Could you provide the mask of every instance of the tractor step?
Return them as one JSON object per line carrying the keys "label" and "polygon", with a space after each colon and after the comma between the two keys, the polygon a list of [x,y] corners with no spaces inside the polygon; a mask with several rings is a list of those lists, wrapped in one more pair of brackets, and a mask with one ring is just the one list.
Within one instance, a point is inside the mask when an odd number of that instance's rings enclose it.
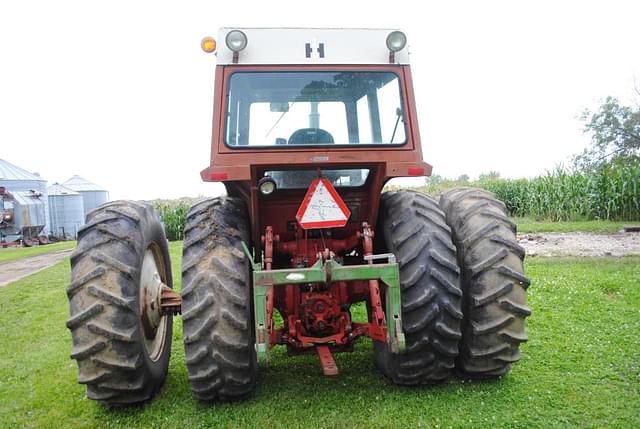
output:
{"label": "tractor step", "polygon": [[329,346],[325,345],[316,345],[315,347],[317,352],[320,359],[320,362],[324,375],[329,376],[334,376],[338,375],[338,368],[330,351]]}

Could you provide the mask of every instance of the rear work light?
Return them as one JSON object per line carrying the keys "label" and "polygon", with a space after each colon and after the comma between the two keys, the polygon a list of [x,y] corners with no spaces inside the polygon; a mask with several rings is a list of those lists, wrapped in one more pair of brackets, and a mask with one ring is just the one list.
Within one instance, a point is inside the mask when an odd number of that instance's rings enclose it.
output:
{"label": "rear work light", "polygon": [[247,45],[248,41],[247,37],[245,33],[239,30],[233,30],[226,34],[225,41],[227,46],[233,53],[233,64],[238,63],[239,52],[245,49]]}
{"label": "rear work light", "polygon": [[260,180],[258,184],[259,191],[264,195],[269,195],[272,193],[276,190],[276,183],[274,179],[268,176],[266,176],[261,179]]}
{"label": "rear work light", "polygon": [[406,36],[403,32],[399,31],[394,31],[388,34],[386,41],[386,44],[389,50],[395,52],[402,50],[406,45],[407,40]]}
{"label": "rear work light", "polygon": [[225,42],[227,46],[231,51],[236,52],[241,51],[246,48],[247,44],[247,37],[245,33],[239,30],[233,30],[226,34]]}
{"label": "rear work light", "polygon": [[393,31],[387,36],[386,41],[386,45],[389,50],[389,62],[391,63],[395,62],[395,53],[402,50],[406,45],[407,41],[407,37],[403,32],[399,31]]}

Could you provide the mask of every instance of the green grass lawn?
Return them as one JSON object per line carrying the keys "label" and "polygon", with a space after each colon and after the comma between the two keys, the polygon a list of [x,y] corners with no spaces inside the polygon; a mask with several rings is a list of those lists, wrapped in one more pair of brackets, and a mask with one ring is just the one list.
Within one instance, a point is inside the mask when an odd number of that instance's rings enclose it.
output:
{"label": "green grass lawn", "polygon": [[6,248],[0,248],[0,263],[21,259],[28,257],[56,251],[74,248],[76,245],[76,241],[65,241],[46,245],[42,245],[26,248],[22,247]]}
{"label": "green grass lawn", "polygon": [[[374,368],[371,343],[360,342],[354,353],[335,356],[341,372],[336,378],[323,377],[316,356],[289,357],[279,348],[268,367],[261,371],[257,392],[251,400],[233,404],[199,405],[191,395],[184,361],[180,318],[176,320],[169,377],[159,396],[147,406],[119,411],[110,410],[86,398],[84,387],[76,383],[77,371],[75,362],[69,359],[70,335],[65,326],[68,310],[65,291],[69,278],[68,261],[0,289],[0,427],[114,428],[305,427],[472,427],[477,428],[530,427],[640,427],[640,257],[566,259],[534,258],[527,260],[527,270],[532,279],[530,305],[534,312],[528,322],[529,342],[522,346],[522,360],[509,375],[496,382],[463,382],[455,378],[445,384],[416,388],[404,388],[389,384]],[[179,273],[181,243],[171,243],[174,275]]]}
{"label": "green grass lawn", "polygon": [[619,222],[603,220],[577,221],[564,221],[560,222],[544,221],[539,221],[532,218],[523,217],[521,218],[514,218],[519,233],[549,233],[556,232],[560,233],[565,232],[591,232],[600,233],[617,232],[622,230],[624,225],[633,224],[640,224],[640,221],[632,222]]}

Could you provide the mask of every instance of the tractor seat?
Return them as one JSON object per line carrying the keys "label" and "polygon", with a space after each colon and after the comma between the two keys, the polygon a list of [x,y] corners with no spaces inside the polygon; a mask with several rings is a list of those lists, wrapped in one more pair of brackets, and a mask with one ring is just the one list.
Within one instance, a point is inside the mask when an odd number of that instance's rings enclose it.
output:
{"label": "tractor seat", "polygon": [[288,141],[288,145],[320,144],[333,144],[334,140],[331,134],[323,129],[317,128],[304,128],[295,131],[290,137]]}

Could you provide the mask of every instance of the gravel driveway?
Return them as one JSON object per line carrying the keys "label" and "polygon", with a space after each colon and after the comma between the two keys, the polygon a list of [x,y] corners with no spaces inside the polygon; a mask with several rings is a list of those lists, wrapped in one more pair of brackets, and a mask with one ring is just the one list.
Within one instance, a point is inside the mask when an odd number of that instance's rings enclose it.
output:
{"label": "gravel driveway", "polygon": [[586,257],[597,256],[615,256],[640,255],[640,233],[636,232],[624,233],[589,233],[576,232],[572,233],[518,234],[519,244],[524,247],[528,256],[541,256],[545,257],[562,256],[582,256]]}

